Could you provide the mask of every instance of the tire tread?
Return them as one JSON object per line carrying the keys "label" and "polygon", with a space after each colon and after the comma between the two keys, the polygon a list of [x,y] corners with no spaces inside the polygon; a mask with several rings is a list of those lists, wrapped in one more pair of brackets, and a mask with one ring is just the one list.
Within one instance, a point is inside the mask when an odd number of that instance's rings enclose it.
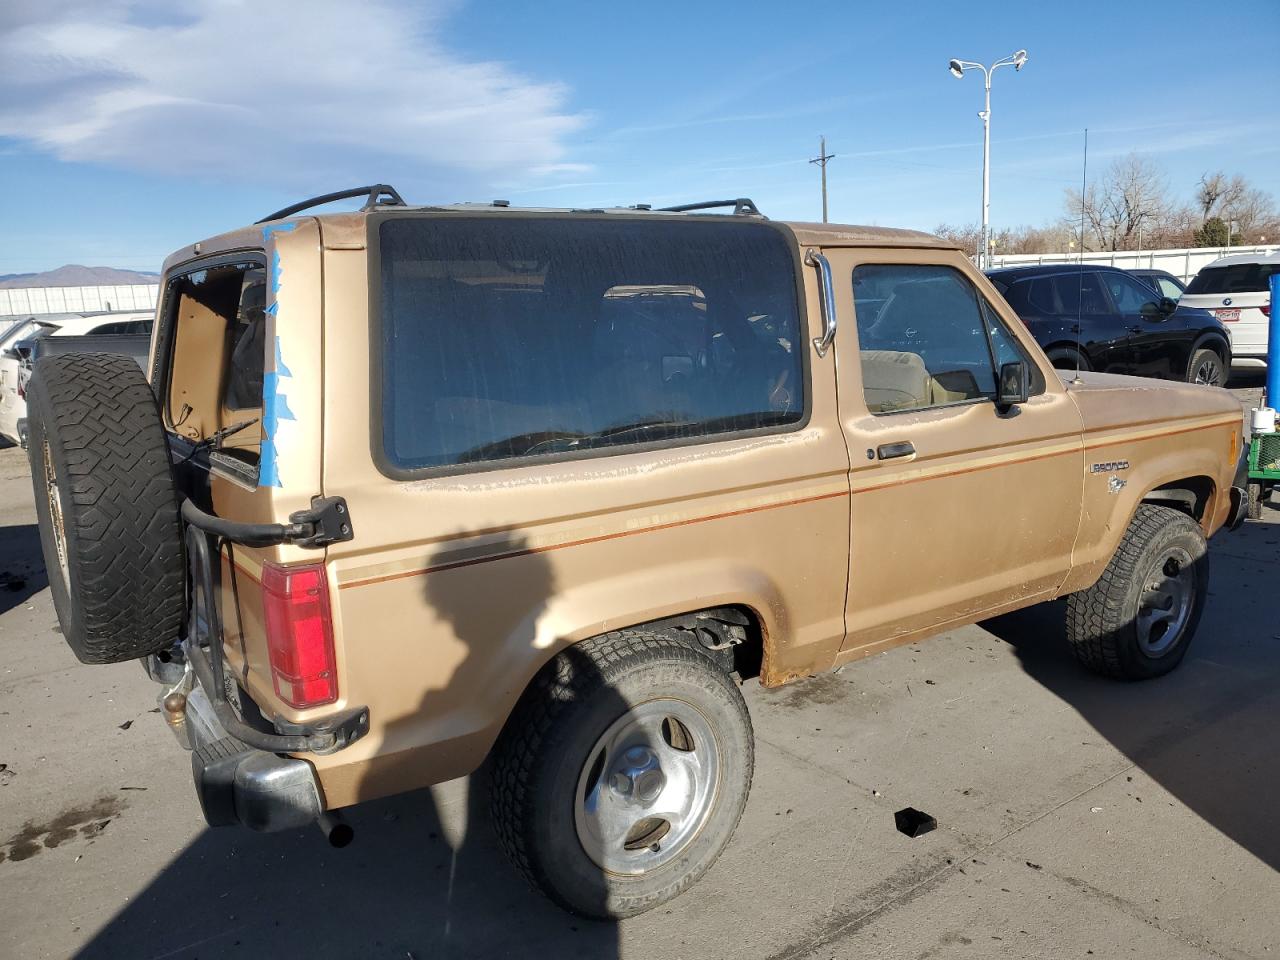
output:
{"label": "tire tread", "polygon": [[[65,635],[82,662],[109,663],[138,658],[167,646],[179,634],[185,615],[186,570],[177,498],[167,444],[155,398],[142,370],[132,358],[107,354],[70,354],[40,359],[32,378],[33,408],[43,418],[42,429],[50,444],[60,444],[65,464],[61,480],[72,496],[64,509],[66,524],[74,526],[77,550],[67,563],[75,566],[73,603],[79,608],[83,636]],[[42,478],[33,476],[37,497],[42,495]]]}
{"label": "tire tread", "polygon": [[1139,507],[1114,554],[1097,582],[1090,587],[1068,595],[1066,610],[1066,634],[1074,655],[1081,664],[1098,674],[1119,679],[1134,679],[1121,654],[1121,645],[1125,642],[1120,632],[1128,627],[1129,621],[1124,605],[1138,572],[1137,568],[1147,546],[1172,526],[1191,526],[1199,533],[1199,527],[1189,516],[1173,508],[1144,503]]}

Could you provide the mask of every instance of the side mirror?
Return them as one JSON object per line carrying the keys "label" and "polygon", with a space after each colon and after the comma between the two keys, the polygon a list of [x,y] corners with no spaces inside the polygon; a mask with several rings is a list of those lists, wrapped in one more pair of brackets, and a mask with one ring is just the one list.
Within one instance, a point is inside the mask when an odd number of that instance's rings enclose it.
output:
{"label": "side mirror", "polygon": [[1162,297],[1157,301],[1144,303],[1140,311],[1144,318],[1155,320],[1164,320],[1177,310],[1177,302],[1168,297]]}
{"label": "side mirror", "polygon": [[1165,296],[1159,302],[1159,306],[1160,312],[1166,316],[1173,314],[1177,309],[1178,305],[1175,299]]}
{"label": "side mirror", "polygon": [[1027,401],[1030,393],[1030,371],[1025,361],[1014,361],[1002,365],[999,373],[996,406],[1002,412],[1006,412],[1014,407]]}

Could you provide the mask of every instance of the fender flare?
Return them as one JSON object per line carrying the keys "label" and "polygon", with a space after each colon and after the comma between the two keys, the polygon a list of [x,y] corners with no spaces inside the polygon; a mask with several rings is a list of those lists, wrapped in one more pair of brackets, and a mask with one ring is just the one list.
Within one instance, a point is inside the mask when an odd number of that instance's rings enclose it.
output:
{"label": "fender flare", "polygon": [[1188,366],[1196,351],[1208,347],[1214,349],[1223,360],[1225,367],[1229,369],[1232,362],[1232,351],[1229,339],[1214,329],[1201,332],[1194,342],[1188,357]]}

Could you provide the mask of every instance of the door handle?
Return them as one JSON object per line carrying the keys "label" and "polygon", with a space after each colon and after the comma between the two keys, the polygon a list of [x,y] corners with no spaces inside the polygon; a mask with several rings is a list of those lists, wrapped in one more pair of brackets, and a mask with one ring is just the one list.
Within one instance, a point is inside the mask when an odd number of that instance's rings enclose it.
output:
{"label": "door handle", "polygon": [[902,441],[888,444],[883,444],[877,447],[877,455],[878,459],[883,460],[906,457],[914,455],[916,451],[912,442],[908,441]]}

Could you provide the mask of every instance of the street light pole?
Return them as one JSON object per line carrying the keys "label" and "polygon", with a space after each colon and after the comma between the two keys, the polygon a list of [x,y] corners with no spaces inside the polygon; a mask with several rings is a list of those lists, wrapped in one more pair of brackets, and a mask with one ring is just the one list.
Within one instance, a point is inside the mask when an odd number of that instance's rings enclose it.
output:
{"label": "street light pole", "polygon": [[966,69],[977,69],[983,72],[985,97],[984,110],[979,113],[984,125],[983,158],[981,248],[978,253],[978,265],[981,270],[989,264],[990,246],[989,204],[991,87],[993,72],[1000,67],[1012,65],[1019,72],[1028,59],[1027,52],[1023,49],[1010,56],[993,64],[989,67],[975,62],[952,59],[949,65],[950,72],[959,79]]}
{"label": "street light pole", "polygon": [[981,231],[982,249],[978,265],[981,270],[988,266],[990,254],[989,198],[990,162],[990,121],[991,71],[984,69],[985,91],[985,106],[981,115],[984,127],[983,159],[982,208],[982,222]]}

